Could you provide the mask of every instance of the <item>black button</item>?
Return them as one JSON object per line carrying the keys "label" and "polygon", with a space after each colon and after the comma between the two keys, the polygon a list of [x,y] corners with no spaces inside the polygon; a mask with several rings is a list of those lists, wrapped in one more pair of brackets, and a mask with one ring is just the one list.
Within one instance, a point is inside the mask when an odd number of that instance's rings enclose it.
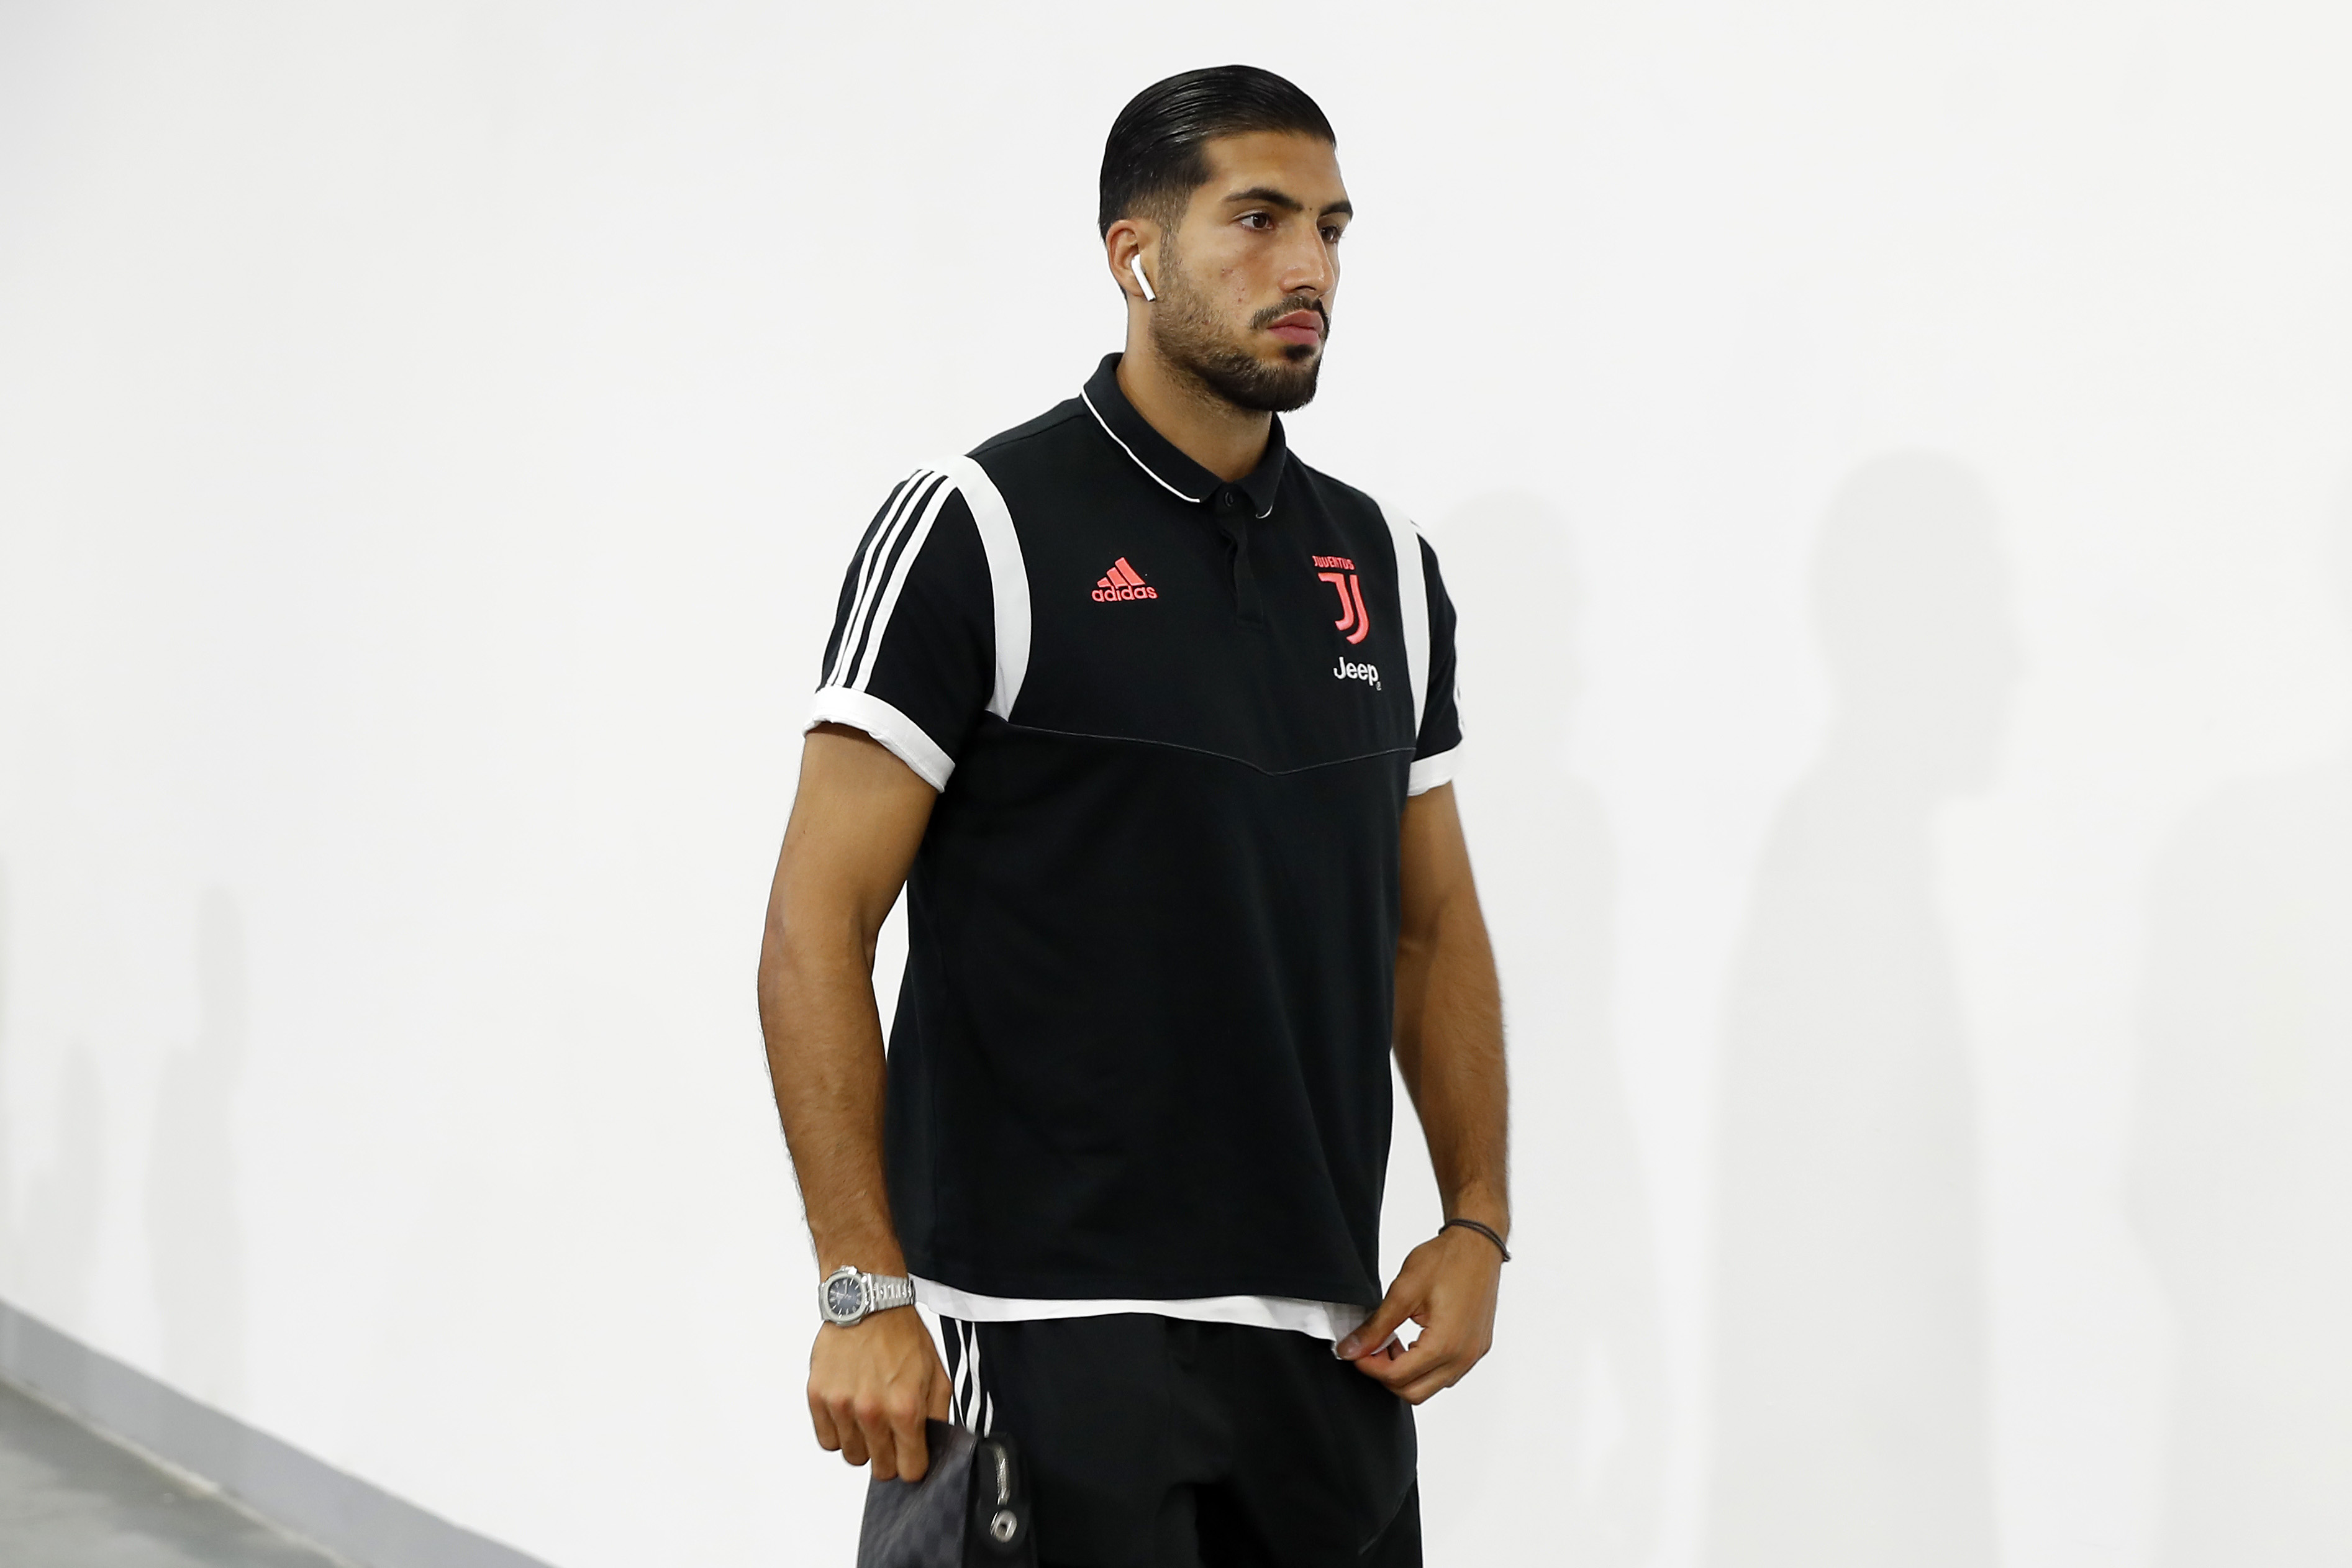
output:
{"label": "black button", "polygon": [[1245,507],[1244,499],[1238,490],[1231,486],[1225,486],[1216,494],[1215,502],[1218,511],[1229,515],[1244,510]]}

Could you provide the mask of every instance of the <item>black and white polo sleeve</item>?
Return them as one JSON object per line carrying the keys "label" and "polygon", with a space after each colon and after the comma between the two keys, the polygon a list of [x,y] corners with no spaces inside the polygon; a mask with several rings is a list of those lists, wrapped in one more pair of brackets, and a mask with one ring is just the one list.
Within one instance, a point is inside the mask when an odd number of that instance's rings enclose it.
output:
{"label": "black and white polo sleeve", "polygon": [[1462,740],[1456,696],[1455,611],[1444,588],[1434,552],[1403,512],[1381,503],[1381,510],[1391,532],[1416,727],[1416,744],[1408,776],[1407,795],[1417,795],[1451,781],[1455,775]]}
{"label": "black and white polo sleeve", "polygon": [[1421,697],[1421,717],[1415,751],[1409,773],[1408,794],[1419,794],[1454,779],[1463,739],[1458,713],[1455,640],[1456,614],[1442,579],[1434,551],[1424,539],[1416,539],[1421,556],[1429,627],[1426,686]]}
{"label": "black and white polo sleeve", "polygon": [[893,489],[859,543],[841,591],[820,685],[805,728],[828,722],[848,725],[870,735],[937,789],[944,789],[982,713],[1008,715],[1025,669],[1029,635],[1026,576],[1003,499],[976,461],[961,458],[938,467],[919,469]]}

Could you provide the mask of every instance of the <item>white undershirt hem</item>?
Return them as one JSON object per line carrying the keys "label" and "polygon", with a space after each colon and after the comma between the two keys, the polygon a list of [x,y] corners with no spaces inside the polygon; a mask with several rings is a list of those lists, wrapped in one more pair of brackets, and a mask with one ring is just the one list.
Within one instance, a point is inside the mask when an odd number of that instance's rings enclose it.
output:
{"label": "white undershirt hem", "polygon": [[1370,1309],[1360,1305],[1278,1297],[1237,1295],[1160,1300],[1090,1299],[1013,1299],[974,1294],[917,1276],[912,1279],[918,1301],[944,1316],[968,1322],[1018,1322],[1129,1313],[1147,1313],[1188,1321],[1240,1324],[1300,1333],[1335,1343],[1370,1316]]}

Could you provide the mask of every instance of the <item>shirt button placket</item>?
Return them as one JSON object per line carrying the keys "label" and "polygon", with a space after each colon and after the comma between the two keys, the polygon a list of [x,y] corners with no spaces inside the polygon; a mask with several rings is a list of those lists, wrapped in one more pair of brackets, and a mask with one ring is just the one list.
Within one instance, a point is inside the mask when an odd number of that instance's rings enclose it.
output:
{"label": "shirt button placket", "polygon": [[1246,497],[1234,486],[1222,486],[1213,497],[1213,508],[1232,561],[1234,601],[1238,618],[1246,625],[1263,624],[1262,605],[1251,559],[1251,533],[1252,509]]}

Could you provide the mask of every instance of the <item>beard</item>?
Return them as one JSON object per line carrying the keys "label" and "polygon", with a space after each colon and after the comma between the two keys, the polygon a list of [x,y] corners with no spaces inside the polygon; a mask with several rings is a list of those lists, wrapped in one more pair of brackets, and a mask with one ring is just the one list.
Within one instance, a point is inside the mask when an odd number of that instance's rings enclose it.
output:
{"label": "beard", "polygon": [[[1308,403],[1316,394],[1323,345],[1286,344],[1283,362],[1268,364],[1230,340],[1203,293],[1194,288],[1168,245],[1162,242],[1160,301],[1149,318],[1151,339],[1162,360],[1210,396],[1241,409],[1276,413],[1291,412]],[[1250,322],[1253,332],[1296,310],[1312,309],[1324,319],[1324,342],[1328,342],[1329,318],[1318,300],[1295,296],[1258,312]]]}

